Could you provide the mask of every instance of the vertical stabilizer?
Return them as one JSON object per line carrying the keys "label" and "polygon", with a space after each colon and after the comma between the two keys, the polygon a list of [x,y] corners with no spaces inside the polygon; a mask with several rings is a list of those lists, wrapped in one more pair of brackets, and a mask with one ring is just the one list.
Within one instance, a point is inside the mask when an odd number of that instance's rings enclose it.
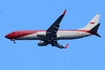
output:
{"label": "vertical stabilizer", "polygon": [[95,27],[98,23],[100,16],[100,14],[96,14],[93,18],[85,27],[80,29],[81,30],[90,30]]}
{"label": "vertical stabilizer", "polygon": [[89,30],[90,33],[99,37],[102,37],[97,33],[99,32],[97,32],[100,25],[100,23],[98,23],[100,16],[100,14],[96,14],[90,22],[84,27],[78,30]]}

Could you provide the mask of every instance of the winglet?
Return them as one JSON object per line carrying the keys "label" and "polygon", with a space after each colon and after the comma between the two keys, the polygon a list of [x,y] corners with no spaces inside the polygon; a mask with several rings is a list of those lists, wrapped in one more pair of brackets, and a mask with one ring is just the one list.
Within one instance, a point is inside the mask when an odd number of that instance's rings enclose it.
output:
{"label": "winglet", "polygon": [[65,9],[62,15],[64,16],[66,12],[66,9]]}
{"label": "winglet", "polygon": [[69,43],[67,43],[65,47],[66,48],[68,48]]}

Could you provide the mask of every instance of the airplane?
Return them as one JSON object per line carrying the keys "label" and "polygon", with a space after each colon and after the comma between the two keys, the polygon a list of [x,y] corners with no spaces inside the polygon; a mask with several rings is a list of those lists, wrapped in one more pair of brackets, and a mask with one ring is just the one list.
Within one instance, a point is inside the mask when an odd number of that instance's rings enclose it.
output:
{"label": "airplane", "polygon": [[64,11],[56,20],[47,30],[25,30],[15,31],[10,33],[5,36],[5,38],[9,39],[15,43],[16,43],[15,40],[41,40],[38,42],[38,46],[47,46],[49,44],[58,48],[63,49],[67,48],[69,44],[68,42],[66,45],[67,46],[63,46],[57,42],[59,41],[57,40],[69,40],[82,38],[87,37],[93,35],[97,35],[95,36],[102,37],[97,33],[99,32],[97,32],[100,25],[100,23],[98,23],[100,16],[100,14],[96,14],[93,18],[85,27],[75,30],[59,30],[60,24],[60,23],[65,15],[66,11],[66,8]]}

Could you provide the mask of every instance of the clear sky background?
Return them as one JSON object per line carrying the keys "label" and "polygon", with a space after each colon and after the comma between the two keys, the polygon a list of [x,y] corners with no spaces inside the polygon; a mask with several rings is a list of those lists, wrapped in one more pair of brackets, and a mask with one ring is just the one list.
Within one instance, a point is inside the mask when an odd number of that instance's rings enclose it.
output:
{"label": "clear sky background", "polygon": [[[105,70],[105,42],[104,44],[105,36],[105,1],[103,0],[0,0],[0,70]],[[36,29],[36,30],[40,29],[44,30],[48,28],[62,13],[66,8],[67,10],[66,14],[61,23],[60,29],[76,29],[84,27],[96,14],[100,14],[101,16],[99,21],[101,24],[101,25],[98,31],[99,33],[102,37],[100,38],[93,36],[81,39],[73,40],[71,40],[59,41],[60,44],[64,45],[68,43],[69,43],[69,45],[68,49],[62,49],[62,50],[55,47],[52,47],[49,45],[45,47],[41,47],[37,46],[38,41],[16,41],[16,44],[13,44],[13,42],[3,37],[7,34],[12,31],[19,30],[32,30]]]}

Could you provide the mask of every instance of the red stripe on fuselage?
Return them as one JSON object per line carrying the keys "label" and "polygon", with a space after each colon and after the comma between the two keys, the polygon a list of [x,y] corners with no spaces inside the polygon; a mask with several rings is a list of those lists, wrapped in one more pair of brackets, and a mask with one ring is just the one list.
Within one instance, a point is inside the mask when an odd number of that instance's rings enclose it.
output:
{"label": "red stripe on fuselage", "polygon": [[11,40],[14,39],[24,36],[38,32],[35,30],[24,30],[22,31],[17,31],[11,32],[11,33],[6,35],[5,37],[11,39]]}
{"label": "red stripe on fuselage", "polygon": [[[45,32],[47,30],[23,30],[19,31],[15,31],[11,33],[6,35],[5,37],[12,40],[17,38],[21,37],[32,34],[39,32]],[[72,32],[76,31],[81,32],[86,32],[90,33],[89,30],[58,30],[61,31],[74,31]]]}

